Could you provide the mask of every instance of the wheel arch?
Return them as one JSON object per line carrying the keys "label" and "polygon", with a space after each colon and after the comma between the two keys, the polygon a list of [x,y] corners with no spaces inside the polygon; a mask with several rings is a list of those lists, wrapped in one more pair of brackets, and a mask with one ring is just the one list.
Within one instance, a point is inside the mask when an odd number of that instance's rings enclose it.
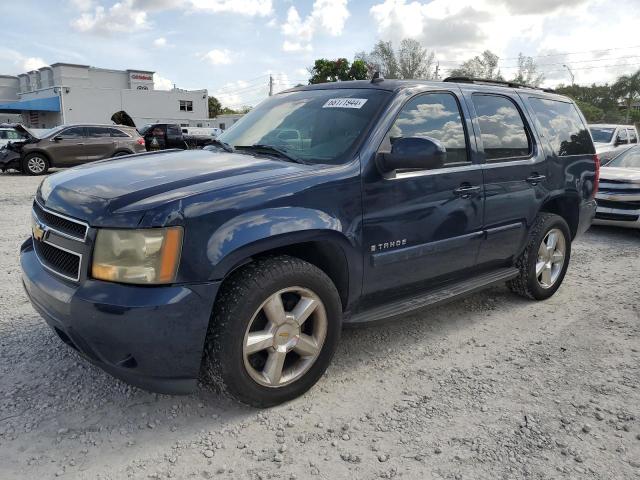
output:
{"label": "wheel arch", "polygon": [[21,156],[21,161],[25,159],[26,159],[27,156],[34,154],[38,154],[43,156],[48,160],[50,168],[55,166],[53,160],[52,156],[44,149],[39,148],[35,148],[23,153],[22,158]]}
{"label": "wheel arch", "polygon": [[540,212],[552,213],[561,216],[568,224],[571,234],[571,239],[575,238],[578,231],[580,212],[580,199],[579,195],[575,194],[566,193],[549,198],[540,208]]}
{"label": "wheel arch", "polygon": [[[223,280],[233,271],[258,257],[269,255],[285,254],[300,258],[318,267],[329,276],[340,293],[344,309],[359,295],[362,281],[362,258],[360,249],[353,235],[348,234],[353,227],[336,216],[321,210],[305,207],[272,207],[243,213],[232,218],[211,232],[206,249],[206,261],[209,266],[207,276],[208,280]],[[199,239],[193,245],[201,244]]]}

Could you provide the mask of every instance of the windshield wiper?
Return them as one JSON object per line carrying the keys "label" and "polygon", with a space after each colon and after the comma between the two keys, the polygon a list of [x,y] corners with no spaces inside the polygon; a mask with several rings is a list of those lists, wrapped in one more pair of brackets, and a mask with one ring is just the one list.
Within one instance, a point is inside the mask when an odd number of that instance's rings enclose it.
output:
{"label": "windshield wiper", "polygon": [[229,144],[218,139],[213,139],[209,141],[208,145],[214,145],[219,146],[224,150],[227,152],[234,152],[234,147]]}
{"label": "windshield wiper", "polygon": [[251,145],[241,145],[234,147],[238,150],[250,150],[255,151],[259,153],[262,152],[275,155],[288,161],[295,162],[293,163],[307,164],[305,161],[289,153],[284,149],[276,146],[265,144],[255,144]]}

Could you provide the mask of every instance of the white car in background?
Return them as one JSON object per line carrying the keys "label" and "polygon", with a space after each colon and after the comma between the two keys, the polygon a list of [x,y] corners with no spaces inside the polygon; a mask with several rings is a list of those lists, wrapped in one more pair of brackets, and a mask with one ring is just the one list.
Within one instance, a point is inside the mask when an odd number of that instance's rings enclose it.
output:
{"label": "white car in background", "polygon": [[9,142],[13,142],[23,140],[24,136],[12,127],[4,127],[0,126],[0,148],[6,146]]}
{"label": "white car in background", "polygon": [[597,208],[594,224],[610,225],[631,228],[640,228],[640,146],[636,145],[621,153],[600,169],[600,179],[598,192],[596,196]]}
{"label": "white car in background", "polygon": [[631,125],[603,124],[590,124],[589,129],[591,133],[596,151],[600,158],[602,164],[605,164],[613,158],[634,145],[638,144],[638,133],[635,126]]}
{"label": "white car in background", "polygon": [[209,136],[215,138],[223,132],[220,128],[214,127],[182,127],[182,133],[185,134],[195,136]]}

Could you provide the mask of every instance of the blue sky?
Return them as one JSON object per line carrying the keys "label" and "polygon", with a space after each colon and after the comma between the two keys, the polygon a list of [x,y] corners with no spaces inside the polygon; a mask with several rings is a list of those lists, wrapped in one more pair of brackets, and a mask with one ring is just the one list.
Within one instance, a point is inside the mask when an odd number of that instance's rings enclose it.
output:
{"label": "blue sky", "polygon": [[114,69],[136,68],[156,71],[157,88],[206,88],[229,105],[252,104],[266,95],[268,74],[273,73],[276,80],[276,91],[307,80],[306,69],[319,57],[352,59],[354,52],[370,49],[377,40],[390,40],[398,44],[402,38],[417,38],[441,60],[442,72],[487,48],[499,54],[504,76],[515,71],[515,58],[519,52],[537,57],[549,85],[569,81],[563,63],[571,65],[578,82],[609,81],[640,66],[640,42],[634,34],[640,19],[634,0],[609,1],[605,0],[473,0],[318,0],[296,1],[260,0],[23,0],[20,4],[5,1],[0,6],[0,19],[4,42],[0,49],[0,74],[15,74],[56,62],[78,63]]}

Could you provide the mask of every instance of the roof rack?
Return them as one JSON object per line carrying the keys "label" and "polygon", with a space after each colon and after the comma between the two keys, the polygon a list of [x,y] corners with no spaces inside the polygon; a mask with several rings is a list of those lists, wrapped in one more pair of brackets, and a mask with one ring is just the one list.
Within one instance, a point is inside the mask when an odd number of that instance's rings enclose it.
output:
{"label": "roof rack", "polygon": [[540,88],[533,86],[509,81],[493,79],[486,79],[462,76],[455,76],[453,77],[448,77],[443,80],[444,82],[459,83],[463,83],[480,84],[504,86],[512,88],[523,88],[539,90],[549,93],[556,93],[553,89],[544,88]]}

